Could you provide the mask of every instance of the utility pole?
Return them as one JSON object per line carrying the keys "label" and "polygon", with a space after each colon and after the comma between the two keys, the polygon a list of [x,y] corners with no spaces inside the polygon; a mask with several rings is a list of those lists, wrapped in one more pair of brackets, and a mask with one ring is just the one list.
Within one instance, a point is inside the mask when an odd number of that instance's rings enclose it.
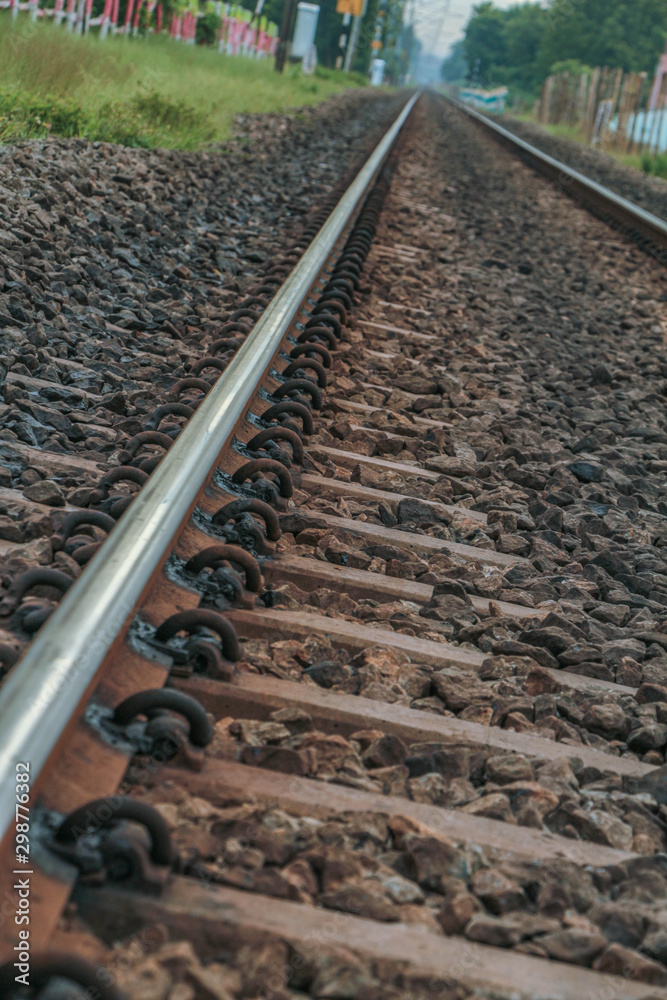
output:
{"label": "utility pole", "polygon": [[358,40],[362,20],[366,12],[368,0],[363,0],[363,5],[359,0],[355,0],[351,3],[342,3],[339,1],[336,8],[339,13],[347,13],[353,15],[353,22],[346,46],[344,64],[343,68],[345,72],[350,72]]}
{"label": "utility pole", "polygon": [[404,57],[404,76],[403,83],[405,84],[411,76],[411,72],[415,34],[415,16],[416,0],[406,0],[405,8],[406,16],[406,23],[403,36],[405,41],[403,59]]}
{"label": "utility pole", "polygon": [[[345,56],[344,67],[345,72],[350,72],[358,40],[361,24],[363,18],[363,14],[354,17],[352,27],[347,45]],[[365,3],[364,5],[364,13],[365,11]]]}
{"label": "utility pole", "polygon": [[343,16],[342,28],[344,29],[339,38],[339,53],[336,59],[335,66],[336,69],[342,69],[349,40],[351,16],[347,11]]}
{"label": "utility pole", "polygon": [[275,63],[275,70],[280,73],[283,72],[289,51],[291,35],[293,30],[297,7],[297,0],[285,0],[283,10],[279,36],[279,41],[276,48]]}

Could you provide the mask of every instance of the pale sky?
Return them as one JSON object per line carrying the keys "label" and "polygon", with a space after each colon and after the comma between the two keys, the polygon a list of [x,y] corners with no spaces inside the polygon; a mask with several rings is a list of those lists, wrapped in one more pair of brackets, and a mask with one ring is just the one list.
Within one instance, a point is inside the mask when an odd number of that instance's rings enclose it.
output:
{"label": "pale sky", "polygon": [[[481,0],[412,0],[415,4],[415,17],[416,33],[424,47],[423,52],[445,57],[452,43],[461,37],[474,5]],[[494,0],[496,7],[504,9],[524,0]]]}

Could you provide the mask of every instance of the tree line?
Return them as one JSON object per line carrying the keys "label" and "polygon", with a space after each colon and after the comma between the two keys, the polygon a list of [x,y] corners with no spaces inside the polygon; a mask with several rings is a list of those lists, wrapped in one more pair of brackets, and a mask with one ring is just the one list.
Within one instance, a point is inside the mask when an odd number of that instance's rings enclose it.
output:
{"label": "tree line", "polygon": [[464,38],[455,44],[442,66],[442,78],[447,82],[467,81],[485,88],[505,85],[536,95],[546,77],[563,69],[607,66],[620,68],[627,72],[653,72],[667,41],[667,0],[548,0],[547,5],[525,2],[501,11],[489,0],[476,5],[466,26]]}

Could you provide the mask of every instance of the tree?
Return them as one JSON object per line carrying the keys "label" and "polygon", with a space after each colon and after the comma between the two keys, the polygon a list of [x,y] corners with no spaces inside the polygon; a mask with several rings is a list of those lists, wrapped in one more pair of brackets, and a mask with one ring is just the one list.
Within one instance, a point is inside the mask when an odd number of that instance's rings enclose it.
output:
{"label": "tree", "polygon": [[379,0],[368,0],[366,12],[361,22],[359,36],[352,65],[353,70],[364,75],[368,73],[372,54],[371,43],[374,37],[374,29],[379,7]]}
{"label": "tree", "polygon": [[464,45],[464,41],[460,40],[453,44],[448,55],[442,63],[441,68],[441,77],[444,82],[451,83],[455,83],[466,79],[468,72],[468,66],[465,55]]}
{"label": "tree", "polygon": [[551,0],[546,16],[547,27],[540,47],[539,68],[545,77],[555,62],[576,58],[587,65],[619,67],[627,71],[653,71],[667,39],[667,0],[577,0],[576,5],[570,0]]}
{"label": "tree", "polygon": [[501,11],[489,0],[476,5],[466,27],[463,50],[470,71],[481,86],[488,86],[503,83],[536,93],[541,83],[557,64],[574,62],[589,66],[607,66],[624,70],[653,72],[667,37],[667,0],[549,0],[546,9],[541,3],[522,3]]}
{"label": "tree", "polygon": [[397,85],[408,69],[409,47],[409,40],[406,36],[403,24],[403,0],[384,0],[383,35],[382,33],[383,48],[380,55],[385,61],[385,75],[391,85]]}
{"label": "tree", "polygon": [[507,65],[507,55],[504,25],[505,17],[504,12],[495,8],[492,2],[488,1],[473,7],[473,13],[466,27],[464,42],[464,54],[469,67],[481,81],[489,84],[502,68]]}
{"label": "tree", "polygon": [[538,55],[546,27],[547,14],[541,6],[531,3],[525,3],[500,11],[489,1],[476,6],[466,28],[464,43],[464,52],[468,65],[482,85],[489,86],[499,83],[514,84],[523,89],[534,89],[540,81]]}
{"label": "tree", "polygon": [[540,49],[547,26],[544,9],[534,3],[525,3],[519,6],[513,7],[505,12],[505,38],[507,65],[504,82],[514,84],[525,90],[535,89],[542,80],[538,59]]}

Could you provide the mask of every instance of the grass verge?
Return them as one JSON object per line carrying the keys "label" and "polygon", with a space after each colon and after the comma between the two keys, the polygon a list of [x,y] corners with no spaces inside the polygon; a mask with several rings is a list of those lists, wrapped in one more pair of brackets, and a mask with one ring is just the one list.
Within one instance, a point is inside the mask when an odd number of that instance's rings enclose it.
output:
{"label": "grass verge", "polygon": [[194,149],[229,137],[233,117],[240,113],[284,112],[290,108],[315,104],[334,94],[365,81],[339,72],[318,69],[314,75],[304,76],[300,68],[288,67],[283,75],[274,73],[272,60],[225,56],[210,48],[188,46],[161,35],[138,38],[108,37],[103,43],[93,34],[83,38],[66,32],[63,26],[32,24],[25,14],[12,24],[8,13],[0,12],[0,142],[54,136],[116,142],[131,146]]}

